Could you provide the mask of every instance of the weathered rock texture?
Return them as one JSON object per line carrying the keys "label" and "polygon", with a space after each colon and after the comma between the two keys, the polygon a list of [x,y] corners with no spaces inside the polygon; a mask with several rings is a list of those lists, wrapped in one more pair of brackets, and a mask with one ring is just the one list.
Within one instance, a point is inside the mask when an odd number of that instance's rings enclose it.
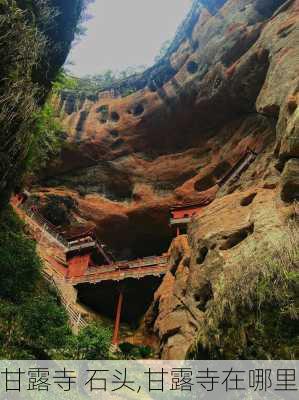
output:
{"label": "weathered rock texture", "polygon": [[35,115],[39,106],[43,105],[58,72],[64,63],[75,35],[76,27],[82,11],[84,0],[67,0],[63,2],[58,0],[32,1],[19,0],[1,1],[0,11],[0,122],[2,126],[0,136],[0,208],[7,204],[10,194],[19,184],[26,165],[26,160],[34,129]]}
{"label": "weathered rock texture", "polygon": [[[237,192],[216,200],[199,216],[194,218],[187,235],[180,236],[174,240],[170,249],[171,259],[171,269],[155,295],[154,304],[145,317],[146,326],[152,327],[160,340],[161,357],[167,359],[178,359],[185,358],[205,322],[204,316],[210,305],[209,301],[217,298],[217,290],[222,279],[241,264],[246,254],[253,259],[257,252],[267,252],[283,234],[286,223],[295,211],[293,206],[285,207],[277,201],[277,192],[259,187],[253,188],[243,192]],[[240,324],[243,317],[240,313]],[[240,340],[236,334],[236,340]],[[237,357],[236,353],[231,355]]]}
{"label": "weathered rock texture", "polygon": [[[203,215],[191,224],[188,236],[176,239],[171,246],[172,269],[156,294],[155,304],[148,319],[160,339],[162,358],[184,358],[198,329],[198,323],[213,292],[213,281],[243,247],[261,238],[270,230],[274,231],[284,224],[282,200],[290,202],[298,198],[298,172],[299,130],[298,125],[299,1],[267,0],[201,2],[212,6],[208,9],[203,6],[191,31],[170,56],[170,62],[175,74],[169,79],[153,87],[149,75],[149,86],[126,97],[115,98],[98,96],[88,98],[70,93],[57,100],[57,105],[65,127],[67,142],[61,156],[45,173],[41,184],[44,188],[35,188],[38,194],[45,198],[49,193],[74,198],[78,206],[72,217],[95,222],[100,237],[122,256],[149,255],[167,250],[173,234],[168,226],[168,211],[170,206],[179,202],[196,201],[207,207]],[[258,153],[257,158],[237,181],[220,188],[217,183],[245,153],[248,147]]]}

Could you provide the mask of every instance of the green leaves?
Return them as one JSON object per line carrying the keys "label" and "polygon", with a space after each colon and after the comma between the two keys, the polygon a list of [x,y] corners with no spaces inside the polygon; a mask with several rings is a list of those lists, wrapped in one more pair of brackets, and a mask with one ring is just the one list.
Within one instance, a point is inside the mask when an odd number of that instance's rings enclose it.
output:
{"label": "green leaves", "polygon": [[0,358],[48,358],[52,348],[61,348],[67,341],[70,335],[70,330],[67,324],[67,317],[63,308],[58,304],[56,295],[51,294],[46,285],[42,283],[40,272],[41,262],[36,253],[36,245],[23,234],[23,225],[10,207],[1,213],[0,220],[0,350]]}
{"label": "green leaves", "polygon": [[42,168],[45,167],[49,159],[58,154],[61,148],[63,141],[61,134],[62,128],[55,115],[54,109],[48,101],[39,112],[35,114],[35,122],[34,129],[28,151],[26,161],[27,172],[31,173],[36,172]]}
{"label": "green leaves", "polygon": [[22,232],[22,224],[14,214],[11,209],[7,209],[3,213],[0,220],[0,297],[17,303],[22,301],[34,288],[38,278],[41,265],[40,260],[36,254],[35,249],[35,244],[24,236]]}
{"label": "green leaves", "polygon": [[66,357],[72,359],[86,359],[90,360],[103,359],[109,359],[109,349],[111,344],[112,334],[111,329],[98,324],[94,323],[89,325],[83,329],[79,332],[78,336],[73,336],[70,340],[68,348],[66,353]]}
{"label": "green leaves", "polygon": [[[15,359],[46,359],[53,358],[58,359],[62,358],[77,359],[109,359],[109,351],[112,335],[111,329],[98,324],[91,324],[79,332],[78,336],[72,335],[68,322],[66,311],[59,303],[56,293],[51,292],[48,286],[42,279],[40,274],[41,262],[36,253],[35,244],[24,235],[22,223],[14,213],[10,206],[0,216],[0,358]],[[71,200],[65,199],[66,203],[72,206]]]}
{"label": "green leaves", "polygon": [[208,357],[230,359],[234,358],[277,359],[288,359],[298,357],[299,307],[298,297],[299,289],[298,259],[299,251],[299,234],[298,225],[286,227],[277,238],[269,235],[252,249],[249,246],[247,252],[243,252],[233,268],[224,270],[218,281],[214,286],[214,300],[210,301],[199,331],[194,356],[199,357],[206,353]]}
{"label": "green leaves", "polygon": [[58,354],[68,341],[71,334],[70,330],[67,324],[67,317],[64,311],[47,292],[42,296],[33,297],[29,296],[25,303],[17,305],[0,300],[0,350],[0,358],[25,359],[30,358],[47,359],[54,353]]}
{"label": "green leaves", "polygon": [[62,69],[61,69],[57,76],[55,81],[53,83],[53,91],[55,94],[59,94],[63,89],[73,90],[77,89],[78,85],[78,79],[70,76]]}
{"label": "green leaves", "polygon": [[44,349],[44,351],[50,350],[54,348],[60,348],[66,344],[70,331],[67,324],[67,317],[63,308],[58,306],[54,298],[49,295],[47,296],[38,296],[25,303],[22,309],[22,322],[23,332],[28,343],[37,348]]}

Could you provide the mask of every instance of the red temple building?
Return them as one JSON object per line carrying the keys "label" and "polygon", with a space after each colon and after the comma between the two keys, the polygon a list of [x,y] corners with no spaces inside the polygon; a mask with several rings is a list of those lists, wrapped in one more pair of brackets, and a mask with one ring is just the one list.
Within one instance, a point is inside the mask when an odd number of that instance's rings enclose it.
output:
{"label": "red temple building", "polygon": [[171,213],[170,222],[170,226],[177,228],[176,229],[176,234],[178,237],[178,235],[186,233],[188,223],[189,223],[193,215],[201,213],[202,212],[203,208],[202,204],[196,203],[185,203],[185,204],[174,206],[170,209],[170,215]]}

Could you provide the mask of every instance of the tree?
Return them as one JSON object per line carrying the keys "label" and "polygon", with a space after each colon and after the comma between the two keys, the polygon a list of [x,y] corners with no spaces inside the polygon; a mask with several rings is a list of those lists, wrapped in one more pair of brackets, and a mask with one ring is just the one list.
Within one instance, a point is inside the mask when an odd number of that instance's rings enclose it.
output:
{"label": "tree", "polygon": [[67,317],[64,310],[57,301],[57,295],[50,291],[47,284],[42,280],[40,272],[41,268],[41,261],[36,253],[35,244],[23,234],[23,224],[14,213],[10,206],[0,214],[0,358],[20,359],[37,358],[51,358],[51,348],[59,349],[68,342],[68,338],[71,334],[67,324]]}
{"label": "tree", "polygon": [[73,77],[67,74],[67,72],[63,69],[61,69],[57,76],[55,81],[53,83],[53,92],[58,94],[63,90],[68,89],[70,90],[74,90],[78,88],[78,78]]}
{"label": "tree", "polygon": [[93,323],[82,329],[77,336],[74,336],[70,338],[68,349],[66,353],[67,357],[71,359],[75,359],[79,360],[84,359],[92,360],[101,359],[109,359],[109,349],[111,344],[112,334],[111,329],[95,323]]}
{"label": "tree", "polygon": [[31,140],[25,162],[27,173],[32,173],[46,166],[48,160],[57,154],[61,148],[63,141],[61,133],[62,133],[62,128],[55,115],[54,107],[48,101],[35,115],[35,128],[31,137]]}
{"label": "tree", "polygon": [[41,266],[41,261],[37,255],[34,242],[25,237],[22,232],[22,224],[9,206],[1,215],[0,224],[0,297],[15,302],[20,302],[32,291],[36,284]]}
{"label": "tree", "polygon": [[54,350],[55,358],[61,353],[64,346],[68,343],[71,332],[68,326],[66,313],[63,308],[58,305],[56,298],[43,288],[40,295],[36,296],[29,295],[25,303],[17,305],[0,299],[0,358],[21,359],[50,359]]}
{"label": "tree", "polygon": [[65,346],[71,333],[68,322],[66,313],[63,308],[58,305],[56,299],[52,296],[38,296],[25,303],[22,307],[21,321],[26,344],[35,349],[39,349],[48,354],[53,348],[58,349]]}

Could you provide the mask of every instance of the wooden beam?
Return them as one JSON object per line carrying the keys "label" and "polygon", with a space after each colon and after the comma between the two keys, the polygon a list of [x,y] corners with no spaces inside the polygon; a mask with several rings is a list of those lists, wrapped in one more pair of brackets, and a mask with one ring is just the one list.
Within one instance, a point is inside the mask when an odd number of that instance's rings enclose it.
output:
{"label": "wooden beam", "polygon": [[116,311],[115,321],[113,338],[112,340],[112,344],[116,346],[119,344],[119,330],[120,326],[121,314],[123,302],[123,290],[124,289],[120,288],[119,293],[117,306]]}

